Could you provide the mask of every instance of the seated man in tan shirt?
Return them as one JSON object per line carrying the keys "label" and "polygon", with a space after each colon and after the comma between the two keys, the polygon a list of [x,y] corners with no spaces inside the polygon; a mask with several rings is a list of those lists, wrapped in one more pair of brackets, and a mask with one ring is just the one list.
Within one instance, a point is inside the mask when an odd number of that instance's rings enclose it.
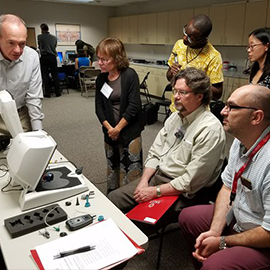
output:
{"label": "seated man in tan shirt", "polygon": [[161,129],[149,151],[142,177],[137,179],[125,186],[111,192],[108,196],[111,201],[120,209],[124,212],[127,212],[139,203],[145,202],[157,197],[168,195],[180,195],[176,207],[179,209],[199,202],[200,190],[210,187],[214,184],[218,177],[224,160],[225,134],[222,126],[218,119],[207,109],[209,103],[211,99],[211,90],[209,77],[206,76],[204,72],[195,68],[187,68],[179,73],[174,79],[173,86],[173,92],[175,99],[175,105],[177,109],[167,120],[163,128]]}

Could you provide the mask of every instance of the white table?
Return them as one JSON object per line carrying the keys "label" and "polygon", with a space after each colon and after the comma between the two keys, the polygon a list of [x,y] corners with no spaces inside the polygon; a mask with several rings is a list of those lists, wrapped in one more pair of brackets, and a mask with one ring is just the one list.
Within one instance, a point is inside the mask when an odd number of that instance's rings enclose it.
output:
{"label": "white table", "polygon": [[[30,250],[37,246],[60,237],[59,233],[49,227],[48,230],[50,233],[50,239],[47,239],[37,231],[12,239],[4,225],[4,220],[22,213],[19,206],[19,198],[20,192],[11,192],[7,194],[0,193],[0,245],[7,269],[14,270],[29,269],[38,269],[34,262],[30,256]],[[95,192],[95,196],[89,200],[91,207],[85,207],[84,204],[86,202],[80,199],[81,195],[75,196],[69,199],[57,202],[65,211],[68,215],[68,218],[82,215],[86,213],[97,216],[102,215],[106,218],[111,217],[118,226],[138,244],[144,248],[147,248],[148,242],[147,236],[136,227],[132,222],[99,191],[89,180],[84,177],[87,184],[90,190]],[[53,162],[58,159],[66,160],[57,150],[52,159]],[[65,227],[65,221],[60,223],[60,231],[66,231],[68,234],[72,233]],[[8,176],[4,179],[0,179],[0,189],[8,183]],[[66,206],[64,202],[68,201],[72,202],[71,206]],[[79,197],[80,206],[76,206],[77,197]],[[58,227],[58,224],[53,225]]]}

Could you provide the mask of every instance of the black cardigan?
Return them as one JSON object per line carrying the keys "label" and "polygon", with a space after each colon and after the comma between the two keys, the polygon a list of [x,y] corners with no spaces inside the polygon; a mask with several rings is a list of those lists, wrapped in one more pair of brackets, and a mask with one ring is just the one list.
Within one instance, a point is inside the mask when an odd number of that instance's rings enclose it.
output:
{"label": "black cardigan", "polygon": [[[119,142],[123,145],[126,146],[134,139],[140,136],[141,132],[144,128],[142,114],[142,108],[140,96],[139,79],[137,74],[132,68],[128,68],[121,71],[121,87],[120,110],[120,119],[123,118],[129,123],[121,130],[118,141],[114,141],[110,139],[107,133],[107,130],[103,125],[104,141],[110,145],[114,145]],[[108,100],[101,92],[101,88],[106,81],[108,84],[108,73],[101,73],[98,77],[96,81],[96,93],[95,97],[96,113],[101,124],[106,120],[109,122],[112,127],[116,127],[117,123],[115,123],[111,99],[109,96]]]}

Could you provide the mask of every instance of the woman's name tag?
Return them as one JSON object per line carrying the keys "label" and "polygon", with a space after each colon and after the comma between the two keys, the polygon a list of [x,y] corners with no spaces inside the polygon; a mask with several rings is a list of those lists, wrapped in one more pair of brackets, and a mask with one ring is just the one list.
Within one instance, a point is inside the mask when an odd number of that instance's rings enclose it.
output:
{"label": "woman's name tag", "polygon": [[105,82],[102,87],[101,89],[101,93],[108,99],[113,91],[113,89]]}

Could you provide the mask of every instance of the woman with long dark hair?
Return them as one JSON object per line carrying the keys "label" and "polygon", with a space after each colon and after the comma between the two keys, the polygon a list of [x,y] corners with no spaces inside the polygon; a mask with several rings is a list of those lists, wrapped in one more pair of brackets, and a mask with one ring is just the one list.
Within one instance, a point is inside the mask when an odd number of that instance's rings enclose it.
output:
{"label": "woman with long dark hair", "polygon": [[247,52],[248,50],[248,58],[253,64],[251,68],[250,78],[249,80],[251,84],[258,84],[270,88],[270,52],[269,48],[270,42],[270,28],[259,28],[250,33],[248,41]]}

